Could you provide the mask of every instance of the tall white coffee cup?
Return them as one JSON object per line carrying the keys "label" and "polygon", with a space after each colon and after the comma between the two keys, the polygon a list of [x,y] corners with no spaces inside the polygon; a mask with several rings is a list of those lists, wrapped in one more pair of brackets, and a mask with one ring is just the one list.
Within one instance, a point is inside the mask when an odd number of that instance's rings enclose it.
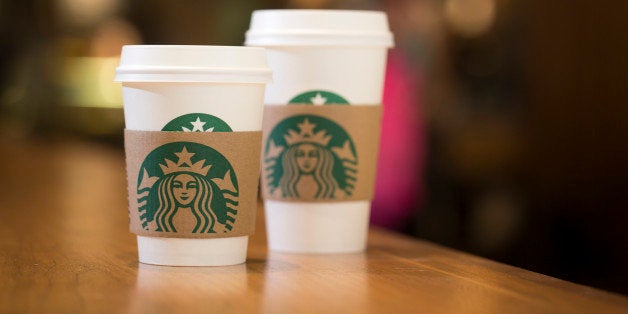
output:
{"label": "tall white coffee cup", "polygon": [[[192,131],[213,132],[228,131],[261,131],[265,84],[271,81],[271,72],[268,68],[264,49],[247,47],[205,46],[161,46],[140,45],[123,47],[120,61],[115,80],[122,83],[126,130],[151,131]],[[243,263],[246,258],[248,236],[230,237],[205,239],[143,236],[137,235],[139,262],[150,264],[188,266],[208,266],[229,265]],[[190,121],[183,121],[184,125],[176,125],[175,120],[190,114],[198,114],[190,117]],[[213,121],[206,120],[213,115]]]}
{"label": "tall white coffee cup", "polygon": [[[246,35],[246,45],[267,48],[269,66],[273,71],[273,82],[266,87],[265,105],[285,105],[289,103],[306,102],[317,104],[340,102],[356,105],[380,105],[382,100],[387,50],[393,46],[393,38],[388,26],[387,16],[383,12],[330,10],[263,10],[253,12],[250,28]],[[361,251],[365,249],[370,211],[370,200],[338,202],[288,202],[265,199],[265,209],[269,246],[271,250],[290,252],[313,253],[337,253]]]}

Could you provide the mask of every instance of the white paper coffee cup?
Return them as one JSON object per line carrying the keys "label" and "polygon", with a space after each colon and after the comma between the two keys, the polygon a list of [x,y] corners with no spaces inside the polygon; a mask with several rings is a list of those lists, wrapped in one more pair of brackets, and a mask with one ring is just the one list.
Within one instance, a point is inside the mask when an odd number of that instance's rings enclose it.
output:
{"label": "white paper coffee cup", "polygon": [[[382,100],[387,50],[394,45],[385,12],[371,11],[315,10],[263,10],[253,12],[250,28],[246,35],[246,45],[267,48],[268,62],[273,72],[273,82],[267,86],[265,101],[266,105],[286,105],[301,95],[314,95],[313,102],[319,101],[327,95],[338,96],[349,104],[360,105],[380,105]],[[339,253],[356,252],[365,250],[370,212],[370,200],[339,202],[288,202],[273,200],[264,200],[269,246],[271,250],[290,252],[313,253]],[[317,91],[323,94],[318,98]]]}
{"label": "white paper coffee cup", "polygon": [[[131,130],[160,131],[176,119],[193,113],[210,115],[224,122],[233,131],[261,131],[265,84],[271,80],[271,72],[267,65],[265,51],[260,48],[213,46],[140,46],[124,46],[115,80],[122,83],[126,129]],[[204,239],[138,236],[138,250],[140,262],[149,264],[187,266],[212,266],[237,264],[245,262],[248,236]],[[181,127],[181,131],[219,131],[210,129],[210,124],[203,115],[198,121],[191,118],[187,130]]]}

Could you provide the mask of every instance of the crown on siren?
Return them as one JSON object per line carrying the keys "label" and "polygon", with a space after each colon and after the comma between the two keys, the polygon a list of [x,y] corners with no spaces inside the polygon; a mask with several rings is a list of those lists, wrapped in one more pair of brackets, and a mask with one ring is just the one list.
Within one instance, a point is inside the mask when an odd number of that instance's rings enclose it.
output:
{"label": "crown on siren", "polygon": [[211,165],[204,166],[205,162],[205,159],[192,163],[191,158],[195,153],[189,153],[184,145],[182,151],[174,154],[178,157],[178,161],[175,163],[169,159],[165,159],[166,165],[160,164],[159,165],[165,175],[172,173],[179,172],[191,172],[206,176],[208,172],[211,167]]}
{"label": "crown on siren", "polygon": [[331,135],[327,135],[325,129],[314,133],[315,124],[310,123],[307,117],[302,123],[296,124],[300,131],[298,133],[292,129],[288,130],[288,134],[284,135],[285,142],[289,145],[306,142],[315,143],[325,147],[328,144],[332,137]]}

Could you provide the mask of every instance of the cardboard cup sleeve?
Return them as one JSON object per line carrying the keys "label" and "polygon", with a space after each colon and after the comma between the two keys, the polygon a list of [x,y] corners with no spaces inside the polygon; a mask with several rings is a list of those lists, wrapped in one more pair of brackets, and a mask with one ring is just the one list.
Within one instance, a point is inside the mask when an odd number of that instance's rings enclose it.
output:
{"label": "cardboard cup sleeve", "polygon": [[254,233],[258,186],[260,171],[260,153],[261,131],[241,132],[174,132],[125,130],[125,139],[130,227],[131,232],[141,236],[179,238],[223,238],[250,235]]}
{"label": "cardboard cup sleeve", "polygon": [[262,150],[262,191],[264,199],[292,202],[328,202],[368,200],[373,199],[382,110],[382,105],[327,105],[323,106],[305,105],[266,105],[264,111]]}

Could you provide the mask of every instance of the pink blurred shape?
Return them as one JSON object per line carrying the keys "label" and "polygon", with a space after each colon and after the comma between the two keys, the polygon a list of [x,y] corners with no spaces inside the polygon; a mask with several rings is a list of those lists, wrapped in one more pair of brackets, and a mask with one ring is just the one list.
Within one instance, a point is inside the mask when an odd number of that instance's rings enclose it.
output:
{"label": "pink blurred shape", "polygon": [[403,227],[405,222],[419,207],[423,198],[423,189],[424,183],[422,173],[425,160],[425,134],[421,111],[420,95],[421,81],[418,71],[413,68],[405,57],[398,50],[392,50],[388,60],[383,98],[384,110],[376,184],[376,191],[371,216],[371,222],[376,225],[394,229],[399,229]]}

